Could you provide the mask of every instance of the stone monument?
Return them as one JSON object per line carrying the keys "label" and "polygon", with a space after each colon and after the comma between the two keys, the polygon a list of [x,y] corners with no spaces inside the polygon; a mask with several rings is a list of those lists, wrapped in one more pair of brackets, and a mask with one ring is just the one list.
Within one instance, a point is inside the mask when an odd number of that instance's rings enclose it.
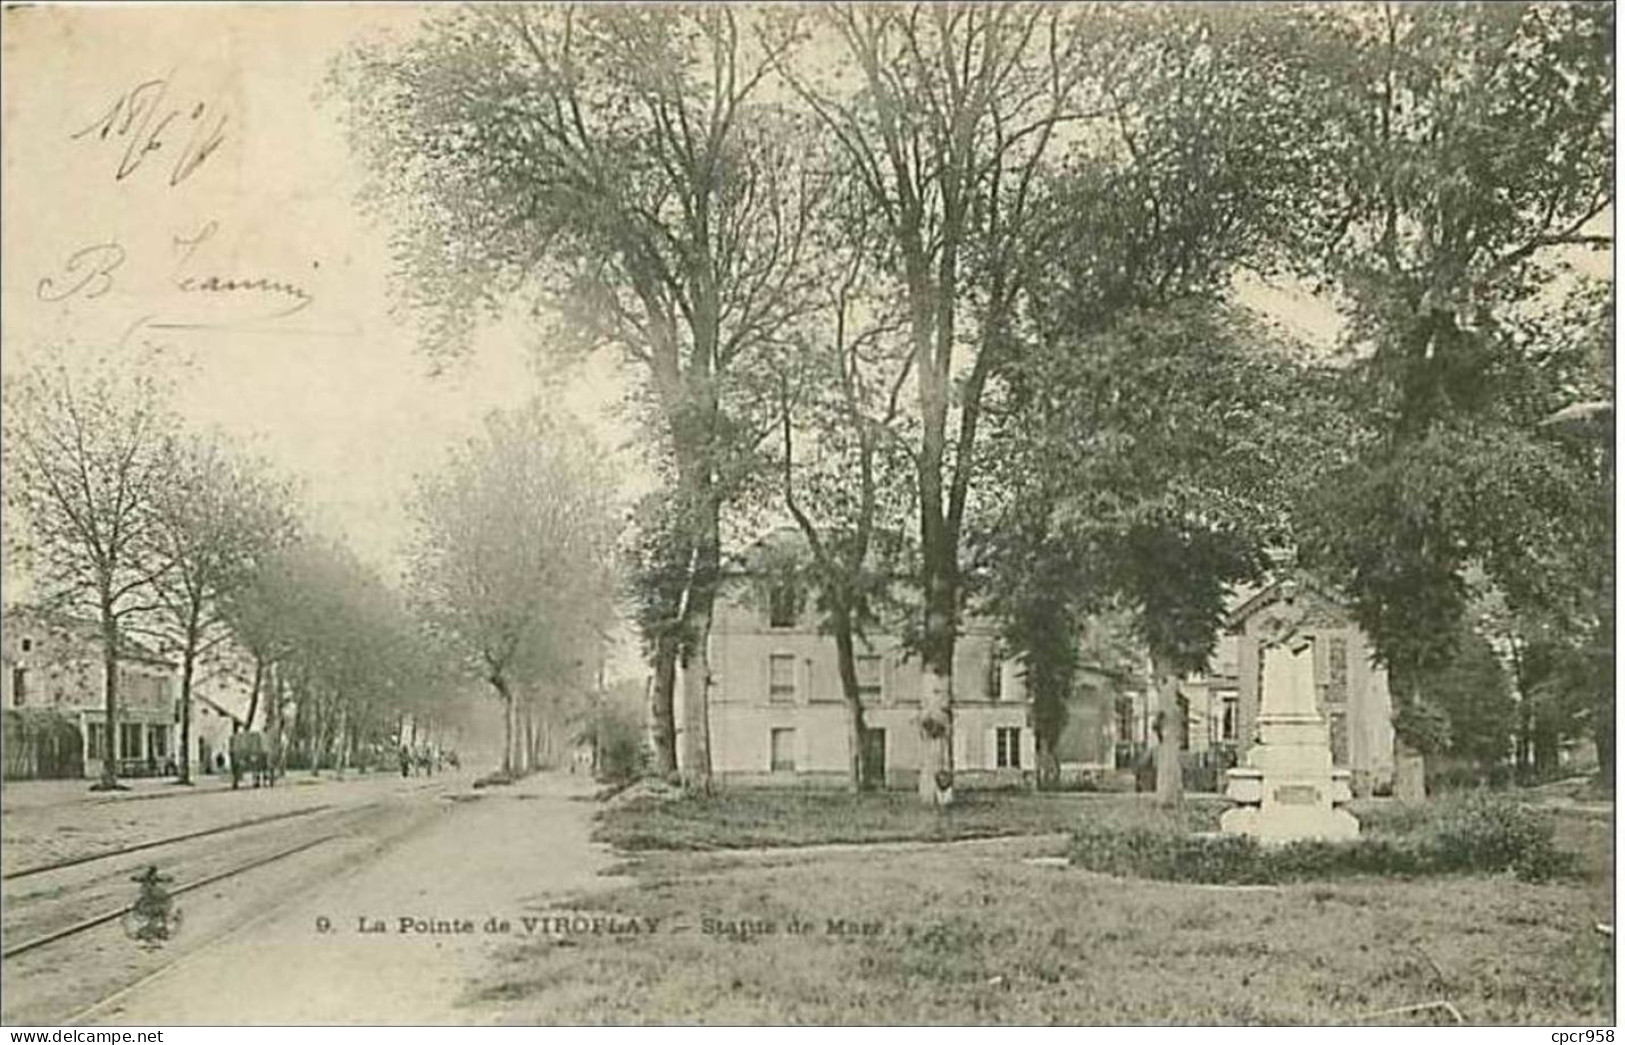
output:
{"label": "stone monument", "polygon": [[1351,797],[1349,771],[1333,769],[1328,723],[1317,709],[1313,639],[1291,628],[1263,648],[1263,672],[1256,742],[1250,749],[1245,766],[1228,771],[1226,795],[1236,804],[1220,817],[1223,832],[1253,835],[1263,841],[1282,842],[1303,839],[1349,839],[1358,835],[1358,822],[1344,807]]}

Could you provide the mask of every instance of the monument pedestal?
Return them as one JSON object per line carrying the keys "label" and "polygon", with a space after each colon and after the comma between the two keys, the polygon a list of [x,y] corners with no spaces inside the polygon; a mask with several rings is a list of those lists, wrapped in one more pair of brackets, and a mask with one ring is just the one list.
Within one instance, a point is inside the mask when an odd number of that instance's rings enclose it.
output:
{"label": "monument pedestal", "polygon": [[1314,706],[1312,655],[1308,643],[1299,643],[1294,651],[1279,646],[1266,652],[1263,706],[1258,725],[1258,740],[1249,751],[1245,766],[1228,771],[1226,795],[1236,804],[1220,816],[1223,832],[1253,835],[1263,841],[1276,842],[1309,839],[1352,839],[1358,835],[1358,822],[1344,807],[1352,798],[1349,771],[1333,769],[1328,726]]}

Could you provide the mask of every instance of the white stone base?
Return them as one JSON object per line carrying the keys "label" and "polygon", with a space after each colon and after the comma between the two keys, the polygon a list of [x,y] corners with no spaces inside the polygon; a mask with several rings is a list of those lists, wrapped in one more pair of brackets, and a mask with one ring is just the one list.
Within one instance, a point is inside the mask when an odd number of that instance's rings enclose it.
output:
{"label": "white stone base", "polygon": [[1226,833],[1251,835],[1263,842],[1278,843],[1300,840],[1349,840],[1358,837],[1359,823],[1347,810],[1326,807],[1273,804],[1266,807],[1239,806],[1226,811],[1220,817],[1221,830]]}
{"label": "white stone base", "polygon": [[1324,721],[1315,715],[1269,716],[1260,722],[1260,742],[1250,750],[1246,765],[1229,771],[1226,794],[1237,805],[1220,816],[1221,829],[1226,833],[1247,834],[1269,843],[1299,840],[1347,840],[1358,836],[1358,821],[1341,806],[1351,798],[1348,770],[1334,770]]}

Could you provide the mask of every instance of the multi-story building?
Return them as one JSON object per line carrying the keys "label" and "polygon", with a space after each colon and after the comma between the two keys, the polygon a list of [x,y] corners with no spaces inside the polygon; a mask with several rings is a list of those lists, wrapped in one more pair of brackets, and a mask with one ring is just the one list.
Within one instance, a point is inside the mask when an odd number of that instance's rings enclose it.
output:
{"label": "multi-story building", "polygon": [[[95,622],[32,608],[18,608],[6,612],[0,632],[0,707],[13,712],[47,711],[79,732],[82,772],[89,777],[100,776],[105,758],[118,757],[121,776],[165,771],[176,758],[176,690],[174,665],[128,637],[122,640],[117,670],[119,698],[116,745],[110,744],[106,729],[104,694],[105,669],[100,628]],[[35,760],[7,755],[7,767],[29,765]],[[8,745],[20,742],[20,738],[7,738]]]}
{"label": "multi-story building", "polygon": [[[743,783],[846,782],[851,771],[849,715],[838,673],[835,643],[820,627],[807,593],[768,574],[733,576],[717,603],[711,632],[709,718],[713,771],[721,781]],[[1318,690],[1330,730],[1335,765],[1350,769],[1361,794],[1383,785],[1392,775],[1392,722],[1385,673],[1373,663],[1370,644],[1334,595],[1295,576],[1235,597],[1208,670],[1179,681],[1184,760],[1202,786],[1222,787],[1223,770],[1240,763],[1254,739],[1261,677],[1260,646],[1288,622],[1314,635]],[[956,643],[953,686],[955,778],[971,786],[1023,783],[1037,766],[1023,666],[1017,658],[1003,655],[992,624],[971,618]],[[1084,660],[1080,668],[1056,750],[1063,779],[1148,768],[1158,739],[1156,699],[1148,683],[1149,667],[1129,671]],[[914,786],[919,768],[921,667],[895,630],[875,631],[859,644],[856,667],[865,710],[865,776],[894,789]]]}
{"label": "multi-story building", "polygon": [[[839,678],[835,642],[820,630],[807,596],[789,584],[743,576],[733,578],[717,602],[711,631],[709,717],[713,772],[720,781],[739,783],[845,783],[851,775],[849,711]],[[1029,707],[1018,663],[1001,655],[991,627],[971,621],[960,635],[955,651],[953,757],[957,782],[972,785],[1020,784],[1036,765]],[[887,631],[859,641],[856,662],[865,722],[863,760],[865,775],[874,783],[895,789],[916,787],[920,761],[919,715],[923,680],[920,658],[907,653],[897,631]]]}

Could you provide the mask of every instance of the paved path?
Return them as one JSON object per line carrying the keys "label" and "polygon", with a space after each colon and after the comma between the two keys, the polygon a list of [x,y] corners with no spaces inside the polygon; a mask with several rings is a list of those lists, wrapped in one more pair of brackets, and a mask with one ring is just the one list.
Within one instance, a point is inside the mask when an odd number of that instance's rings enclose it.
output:
{"label": "paved path", "polygon": [[[480,974],[496,949],[512,942],[516,936],[482,932],[485,921],[494,916],[516,924],[523,915],[557,908],[563,897],[616,884],[598,876],[612,861],[609,851],[591,843],[591,786],[566,776],[540,775],[506,788],[467,790],[435,799],[446,804],[448,811],[419,832],[376,853],[375,858],[284,909],[271,912],[215,944],[189,954],[162,972],[74,1018],[80,1024],[156,1025],[412,1025],[481,1022],[479,1011],[461,1007],[466,985]],[[471,923],[475,932],[400,932],[401,918],[449,927]],[[358,932],[360,920],[384,927],[382,932]],[[328,919],[329,931],[318,931],[319,919]]]}

